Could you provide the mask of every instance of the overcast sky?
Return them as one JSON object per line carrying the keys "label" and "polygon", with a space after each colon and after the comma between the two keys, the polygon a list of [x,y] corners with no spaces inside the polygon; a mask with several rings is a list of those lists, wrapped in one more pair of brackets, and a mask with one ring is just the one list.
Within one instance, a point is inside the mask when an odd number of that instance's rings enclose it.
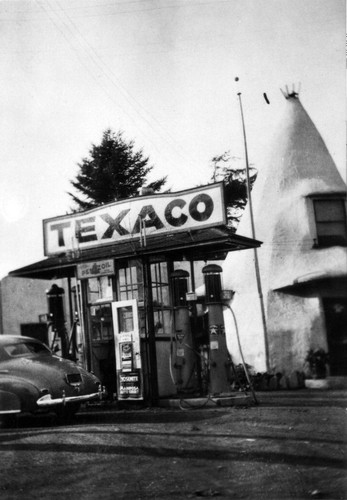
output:
{"label": "overcast sky", "polygon": [[[120,131],[149,157],[154,167],[151,180],[168,174],[167,186],[176,191],[208,183],[212,175],[211,158],[230,150],[234,156],[243,156],[243,142],[237,93],[242,92],[250,159],[259,168],[285,103],[279,88],[301,84],[300,100],[320,132],[341,174],[345,177],[345,0],[0,0],[0,82],[1,94],[0,133],[1,137],[0,160],[1,169],[0,206],[1,250],[0,279],[10,271],[44,258],[43,251],[42,219],[67,213],[72,205],[68,192],[72,189],[70,182],[78,172],[77,163],[87,155],[92,144],[99,144],[105,128]],[[262,97],[265,91],[271,104]]]}

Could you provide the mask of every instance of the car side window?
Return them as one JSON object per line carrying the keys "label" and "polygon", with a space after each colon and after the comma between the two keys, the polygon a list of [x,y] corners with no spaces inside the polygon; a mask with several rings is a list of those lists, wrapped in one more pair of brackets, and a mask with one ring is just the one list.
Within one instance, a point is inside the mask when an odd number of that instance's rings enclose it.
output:
{"label": "car side window", "polygon": [[27,353],[29,352],[25,349],[25,345],[23,348],[23,344],[17,344],[13,345],[10,345],[5,347],[5,351],[11,356],[19,356]]}
{"label": "car side window", "polygon": [[31,342],[23,343],[25,342],[21,343],[11,344],[3,348],[11,357],[19,357],[28,355],[36,353],[45,354],[51,354],[48,348],[42,344]]}

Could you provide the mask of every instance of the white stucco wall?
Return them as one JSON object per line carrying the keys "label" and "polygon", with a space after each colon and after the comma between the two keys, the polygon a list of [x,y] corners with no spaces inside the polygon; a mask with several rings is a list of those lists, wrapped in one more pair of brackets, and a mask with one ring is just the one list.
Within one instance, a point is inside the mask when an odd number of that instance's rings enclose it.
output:
{"label": "white stucco wall", "polygon": [[291,371],[296,370],[302,371],[304,368],[304,362],[305,356],[309,348],[314,347],[321,347],[327,350],[327,345],[324,320],[322,313],[320,297],[307,298],[279,292],[269,292],[268,309],[267,313],[268,325],[269,351],[271,355],[270,360],[272,370],[279,371],[289,375]]}

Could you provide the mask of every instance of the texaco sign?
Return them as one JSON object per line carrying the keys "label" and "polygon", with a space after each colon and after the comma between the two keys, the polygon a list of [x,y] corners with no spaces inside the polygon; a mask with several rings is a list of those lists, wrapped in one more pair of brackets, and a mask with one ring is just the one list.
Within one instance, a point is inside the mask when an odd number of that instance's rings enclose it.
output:
{"label": "texaco sign", "polygon": [[181,192],[162,194],[133,198],[105,205],[86,212],[43,220],[44,244],[44,252],[47,257],[72,250],[89,248],[107,244],[113,244],[129,239],[139,238],[143,234],[147,238],[155,235],[224,224],[226,220],[223,195],[223,183],[217,183]]}

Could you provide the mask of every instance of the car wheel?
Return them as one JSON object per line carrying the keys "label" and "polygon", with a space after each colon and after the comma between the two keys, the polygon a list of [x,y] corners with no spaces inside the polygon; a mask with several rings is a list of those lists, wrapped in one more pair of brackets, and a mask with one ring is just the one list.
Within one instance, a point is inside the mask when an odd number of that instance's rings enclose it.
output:
{"label": "car wheel", "polygon": [[80,408],[80,404],[69,404],[71,405],[63,406],[57,408],[56,413],[59,425],[60,424],[64,424],[71,423],[73,420],[75,415],[79,409]]}

